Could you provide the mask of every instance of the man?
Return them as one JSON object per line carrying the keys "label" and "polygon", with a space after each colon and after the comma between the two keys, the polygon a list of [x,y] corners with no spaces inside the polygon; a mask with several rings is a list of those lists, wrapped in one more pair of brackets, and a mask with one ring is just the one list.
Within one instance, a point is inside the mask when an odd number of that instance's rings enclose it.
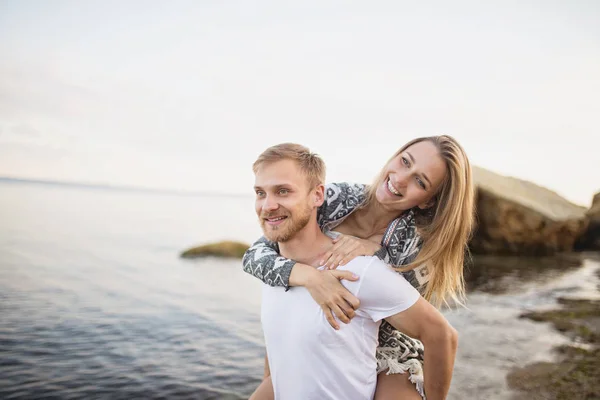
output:
{"label": "man", "polygon": [[[272,398],[287,400],[358,399],[371,399],[374,395],[377,381],[375,351],[377,346],[379,325],[384,318],[396,328],[422,341],[427,350],[425,368],[425,388],[429,400],[444,398],[448,391],[456,349],[456,333],[439,312],[419,295],[417,291],[400,275],[375,257],[359,257],[339,268],[350,272],[360,279],[343,282],[347,289],[360,300],[360,306],[351,322],[337,330],[331,328],[320,306],[314,302],[305,287],[293,287],[286,293],[284,288],[264,285],[261,316],[268,358],[265,367],[265,379],[250,399]],[[261,154],[253,166],[255,175],[256,211],[265,236],[278,244],[282,256],[319,268],[319,260],[332,246],[331,238],[320,231],[316,218],[317,209],[324,201],[325,166],[322,160],[303,146],[288,143],[271,147]],[[430,375],[433,369],[439,376]],[[436,385],[436,380],[445,384]]]}

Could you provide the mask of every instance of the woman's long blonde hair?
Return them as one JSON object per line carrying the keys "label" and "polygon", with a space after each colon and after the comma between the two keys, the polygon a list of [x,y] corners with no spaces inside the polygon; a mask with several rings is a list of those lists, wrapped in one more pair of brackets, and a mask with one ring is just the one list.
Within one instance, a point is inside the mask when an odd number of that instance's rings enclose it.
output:
{"label": "woman's long blonde hair", "polygon": [[422,248],[414,261],[405,266],[395,266],[402,271],[407,271],[423,265],[427,266],[429,278],[422,295],[430,302],[438,307],[452,299],[462,305],[465,298],[464,268],[465,256],[469,254],[467,244],[470,238],[475,218],[474,211],[475,197],[471,166],[466,153],[456,140],[449,135],[415,138],[406,144],[392,156],[368,190],[365,205],[377,201],[375,195],[377,189],[387,178],[386,168],[390,161],[411,146],[421,141],[429,141],[437,147],[440,155],[446,164],[447,170],[446,176],[434,197],[435,203],[430,210],[422,210],[415,206],[415,211],[418,231],[423,241]]}

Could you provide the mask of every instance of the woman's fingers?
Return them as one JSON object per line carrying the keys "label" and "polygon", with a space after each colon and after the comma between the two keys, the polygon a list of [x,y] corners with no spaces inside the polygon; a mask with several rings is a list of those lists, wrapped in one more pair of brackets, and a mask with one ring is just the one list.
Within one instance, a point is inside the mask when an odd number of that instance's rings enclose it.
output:
{"label": "woman's fingers", "polygon": [[326,252],[321,262],[320,263],[321,266],[325,266],[325,268],[329,268],[328,266],[330,262],[333,252],[331,249],[330,251]]}
{"label": "woman's fingers", "polygon": [[357,310],[360,306],[360,300],[355,296],[349,292],[347,292],[342,295],[345,301],[355,310]]}
{"label": "woman's fingers", "polygon": [[353,259],[358,256],[363,255],[359,243],[353,243],[345,249],[345,254],[341,255],[340,259],[338,262],[338,266],[342,266],[347,264],[347,263]]}
{"label": "woman's fingers", "polygon": [[[329,273],[339,280],[346,280],[355,281],[359,279],[359,276],[355,274],[350,271],[346,271],[334,270],[335,271],[330,271]],[[344,287],[345,292],[350,293]]]}
{"label": "woman's fingers", "polygon": [[310,285],[306,286],[313,299],[320,305],[329,324],[335,329],[339,329],[339,325],[338,320],[347,323],[355,316],[355,309],[359,304],[358,299],[343,286],[339,281],[343,279],[351,281],[355,281],[360,278],[350,271],[342,271],[334,270],[332,271],[321,271],[318,276],[318,279],[312,280]]}
{"label": "woman's fingers", "polygon": [[339,330],[339,326],[333,315],[332,310],[325,304],[321,306],[321,307],[325,315],[328,322],[334,329]]}
{"label": "woman's fingers", "polygon": [[325,253],[320,263],[321,266],[323,266],[327,267],[331,257],[336,251],[338,249],[343,245],[343,242],[337,241],[334,245],[330,250]]}
{"label": "woman's fingers", "polygon": [[331,269],[340,252],[344,251],[343,249],[348,245],[348,241],[349,240],[345,239],[335,244],[331,249],[331,250],[326,253],[326,257],[328,255],[326,262],[323,264],[326,268]]}
{"label": "woman's fingers", "polygon": [[358,247],[353,249],[344,256],[339,265],[345,265],[356,257],[366,255],[363,251],[362,252]]}
{"label": "woman's fingers", "polygon": [[340,264],[340,263],[344,256],[344,254],[336,253],[331,257],[331,264],[330,268],[332,269],[336,269]]}
{"label": "woman's fingers", "polygon": [[350,323],[350,318],[346,315],[339,305],[335,303],[329,304],[331,309],[337,318],[342,322],[346,324]]}
{"label": "woman's fingers", "polygon": [[[333,270],[341,265],[345,265],[344,259],[346,259],[349,254],[356,254],[359,247],[359,243],[353,241],[349,241],[343,248],[337,249],[339,250],[335,252],[331,258],[331,262]],[[352,256],[348,261],[354,258],[356,256]]]}
{"label": "woman's fingers", "polygon": [[339,300],[338,305],[343,312],[347,317],[348,318],[348,322],[346,323],[349,323],[351,319],[355,317],[355,312],[354,310],[349,303],[347,303],[343,297],[340,297]]}

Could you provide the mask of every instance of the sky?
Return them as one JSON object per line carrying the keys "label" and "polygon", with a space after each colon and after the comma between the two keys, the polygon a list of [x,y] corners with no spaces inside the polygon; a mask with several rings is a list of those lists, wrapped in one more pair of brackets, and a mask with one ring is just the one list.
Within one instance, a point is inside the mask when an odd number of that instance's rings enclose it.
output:
{"label": "sky", "polygon": [[301,143],[323,156],[328,166],[328,181],[370,182],[394,151],[411,138],[449,133],[460,141],[473,164],[503,174],[532,181],[587,207],[600,185],[600,1],[370,1],[136,1],[62,1],[0,0],[0,176],[85,182],[181,190],[252,194],[253,178],[251,164],[266,147],[283,142]]}

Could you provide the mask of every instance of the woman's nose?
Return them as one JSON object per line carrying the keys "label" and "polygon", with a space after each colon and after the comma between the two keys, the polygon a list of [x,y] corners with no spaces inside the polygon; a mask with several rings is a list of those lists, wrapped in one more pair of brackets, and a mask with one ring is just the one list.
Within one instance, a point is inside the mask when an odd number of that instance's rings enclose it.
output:
{"label": "woman's nose", "polygon": [[409,179],[409,174],[403,173],[399,173],[394,175],[392,182],[393,185],[398,188],[404,188],[407,186]]}

